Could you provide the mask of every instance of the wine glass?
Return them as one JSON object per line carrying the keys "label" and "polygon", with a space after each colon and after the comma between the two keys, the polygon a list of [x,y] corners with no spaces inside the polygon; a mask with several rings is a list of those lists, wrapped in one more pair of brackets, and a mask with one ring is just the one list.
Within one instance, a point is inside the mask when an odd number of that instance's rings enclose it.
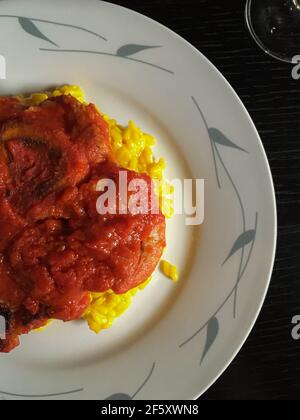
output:
{"label": "wine glass", "polygon": [[300,0],[247,0],[246,7],[246,21],[251,34],[258,45],[268,54],[275,58],[285,62],[294,62],[293,58],[300,55]]}

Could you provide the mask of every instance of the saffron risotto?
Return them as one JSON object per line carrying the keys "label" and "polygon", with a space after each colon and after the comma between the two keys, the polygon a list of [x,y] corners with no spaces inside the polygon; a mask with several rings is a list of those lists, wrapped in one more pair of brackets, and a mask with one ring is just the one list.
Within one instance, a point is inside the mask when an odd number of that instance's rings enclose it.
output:
{"label": "saffron risotto", "polygon": [[[170,196],[173,192],[173,188],[164,178],[165,161],[161,158],[157,161],[153,154],[153,147],[157,140],[152,136],[142,131],[133,121],[129,121],[128,126],[124,127],[115,120],[104,114],[99,111],[109,126],[111,145],[118,164],[124,168],[133,170],[139,173],[146,173],[154,180],[158,180],[157,189],[161,209],[164,215],[168,218],[172,217],[173,213],[173,209],[172,200]],[[91,293],[91,302],[83,317],[87,322],[91,330],[97,333],[104,329],[110,328],[115,320],[127,310],[131,303],[132,297],[147,286],[151,279],[150,277],[146,282],[124,294],[118,295],[110,290],[103,293]],[[71,95],[82,103],[86,103],[84,91],[78,86],[72,85],[66,85],[49,92],[34,93],[29,96],[17,96],[20,101],[29,105],[38,105],[49,98],[64,95]],[[178,274],[176,266],[172,265],[168,261],[162,260],[160,265],[161,271],[168,277],[174,281],[178,281]]]}

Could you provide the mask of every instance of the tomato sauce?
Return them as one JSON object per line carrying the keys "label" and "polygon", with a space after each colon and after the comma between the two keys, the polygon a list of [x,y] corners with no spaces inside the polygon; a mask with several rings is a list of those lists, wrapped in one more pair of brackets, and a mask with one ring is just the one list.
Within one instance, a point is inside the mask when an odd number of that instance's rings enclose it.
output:
{"label": "tomato sauce", "polygon": [[[120,168],[114,163],[109,138],[108,126],[93,105],[84,106],[70,96],[61,96],[47,101],[36,107],[21,106],[19,102],[10,98],[0,98],[1,151],[0,149],[0,313],[7,320],[7,338],[0,341],[0,351],[9,353],[19,342],[18,336],[44,324],[51,318],[68,321],[80,318],[90,303],[90,292],[103,292],[111,288],[116,293],[123,293],[143,282],[151,275],[161,256],[165,243],[165,218],[160,212],[151,215],[150,206],[145,214],[98,214],[96,204],[100,193],[96,191],[98,180],[107,178],[114,180],[118,189]],[[150,177],[126,170],[128,182],[134,179],[143,179],[150,190],[152,186]]]}

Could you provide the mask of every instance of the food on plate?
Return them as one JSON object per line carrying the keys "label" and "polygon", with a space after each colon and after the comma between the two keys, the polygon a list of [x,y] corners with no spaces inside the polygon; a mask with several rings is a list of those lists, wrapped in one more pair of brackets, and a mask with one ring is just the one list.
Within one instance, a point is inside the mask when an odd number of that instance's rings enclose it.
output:
{"label": "food on plate", "polygon": [[[147,284],[162,255],[165,245],[165,217],[172,214],[171,201],[163,199],[167,183],[161,183],[157,193],[157,211],[153,213],[153,178],[162,179],[163,160],[155,161],[152,154],[153,138],[143,132],[131,121],[127,127],[122,127],[99,111],[95,105],[86,103],[81,89],[75,86],[65,86],[50,93],[46,92],[24,97],[0,97],[0,232],[0,315],[6,319],[6,338],[0,341],[0,352],[9,352],[19,344],[19,336],[47,325],[51,319],[70,321],[83,317],[95,332],[110,327],[115,318],[126,310],[133,295]],[[126,212],[103,214],[97,210],[97,201],[106,190],[99,190],[97,186],[105,180],[115,181],[117,201],[121,195],[120,172],[126,175],[126,183],[143,181],[146,188],[142,193],[148,206],[139,214],[126,207]]]}
{"label": "food on plate", "polygon": [[178,271],[177,267],[166,260],[161,260],[161,269],[164,274],[168,277],[175,282],[177,282],[179,277]]}

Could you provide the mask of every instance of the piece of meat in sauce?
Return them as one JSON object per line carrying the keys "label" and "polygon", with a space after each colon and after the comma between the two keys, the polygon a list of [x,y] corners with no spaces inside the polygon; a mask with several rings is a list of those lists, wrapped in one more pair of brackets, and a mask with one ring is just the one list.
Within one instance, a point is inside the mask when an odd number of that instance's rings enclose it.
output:
{"label": "piece of meat in sauce", "polygon": [[143,180],[148,188],[145,192],[149,201],[152,182],[148,176],[119,168],[113,160],[107,124],[93,105],[84,106],[70,96],[62,96],[43,102],[40,106],[26,107],[11,98],[0,98],[0,259],[0,314],[6,318],[6,340],[0,340],[0,352],[8,352],[19,344],[19,336],[43,325],[50,319],[69,321],[80,318],[90,303],[90,292],[102,292],[111,289],[118,293],[124,293],[143,282],[151,275],[161,256],[165,243],[165,219],[161,212],[152,215],[149,208],[142,214],[116,214],[102,215],[97,212],[96,205],[100,193],[95,190],[98,180],[108,178],[114,180],[118,189],[120,170],[126,172],[128,183],[134,179]]}

